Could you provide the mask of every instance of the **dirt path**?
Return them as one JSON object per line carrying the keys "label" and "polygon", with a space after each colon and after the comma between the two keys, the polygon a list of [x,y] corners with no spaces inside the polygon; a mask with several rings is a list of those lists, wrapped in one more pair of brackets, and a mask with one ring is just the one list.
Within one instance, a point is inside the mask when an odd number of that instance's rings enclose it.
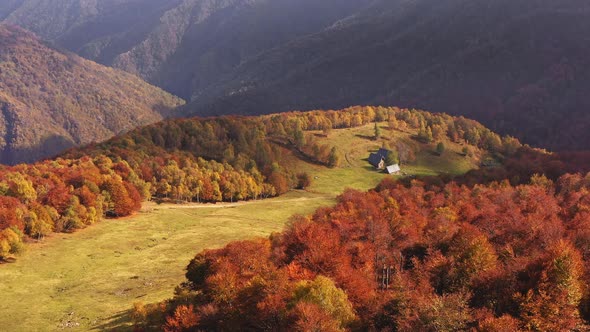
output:
{"label": "dirt path", "polygon": [[351,161],[350,158],[348,151],[346,154],[345,152],[345,158],[347,162],[349,165],[349,167],[353,167],[354,166]]}

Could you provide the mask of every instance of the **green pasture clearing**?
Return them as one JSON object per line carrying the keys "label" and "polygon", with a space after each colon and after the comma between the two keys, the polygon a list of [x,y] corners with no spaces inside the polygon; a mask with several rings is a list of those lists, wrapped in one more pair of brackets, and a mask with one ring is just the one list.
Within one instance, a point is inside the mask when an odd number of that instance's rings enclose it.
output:
{"label": "green pasture clearing", "polygon": [[434,155],[434,145],[425,145],[413,140],[410,133],[389,130],[382,123],[384,139],[372,141],[373,125],[352,129],[333,130],[328,137],[318,137],[319,142],[337,146],[342,157],[339,167],[332,169],[294,159],[299,171],[309,173],[314,183],[305,191],[293,191],[280,197],[266,200],[227,204],[201,205],[197,204],[167,205],[145,204],[141,212],[132,217],[118,220],[108,220],[72,234],[56,234],[41,242],[28,245],[27,251],[14,262],[0,265],[0,331],[108,330],[117,329],[130,330],[128,312],[134,302],[155,303],[171,297],[175,288],[184,278],[184,268],[195,254],[207,248],[219,248],[231,241],[267,236],[273,232],[282,230],[292,214],[310,214],[319,207],[333,205],[336,197],[347,187],[362,190],[373,188],[387,175],[372,168],[366,160],[370,151],[378,149],[383,141],[400,140],[417,147],[416,161],[410,165],[402,165],[402,170],[408,174],[432,175],[440,173],[458,174],[476,167],[476,160],[459,155],[462,146],[446,142],[447,150],[442,156]]}
{"label": "green pasture clearing", "polygon": [[405,132],[389,129],[386,123],[380,123],[382,137],[377,140],[373,140],[374,130],[374,124],[372,124],[357,128],[333,130],[326,138],[319,132],[315,132],[318,142],[336,146],[341,156],[340,166],[333,169],[307,164],[301,166],[302,170],[319,177],[314,182],[311,189],[323,192],[337,194],[347,187],[351,187],[356,189],[367,190],[374,187],[385,177],[390,176],[372,167],[367,160],[369,153],[377,150],[384,144],[394,144],[400,140],[417,151],[414,162],[401,166],[402,170],[408,176],[415,175],[462,174],[477,167],[479,159],[475,148],[471,148],[475,153],[476,157],[467,157],[462,155],[463,145],[444,140],[446,151],[440,156],[435,153],[436,143],[426,144],[419,142],[412,137],[417,132],[409,131]]}
{"label": "green pasture clearing", "polygon": [[30,245],[27,252],[18,258],[16,262],[0,266],[0,331],[49,331],[66,329],[81,330],[102,330],[125,326],[129,321],[126,311],[137,301],[149,303],[172,297],[174,288],[183,280],[184,268],[196,253],[207,248],[218,248],[232,241],[256,237],[267,237],[271,232],[280,231],[291,215],[298,213],[309,214],[319,207],[334,204],[334,199],[328,196],[295,191],[281,197],[267,200],[233,204],[161,206],[146,204],[144,211],[131,218],[106,221],[72,234],[58,234],[40,243]]}

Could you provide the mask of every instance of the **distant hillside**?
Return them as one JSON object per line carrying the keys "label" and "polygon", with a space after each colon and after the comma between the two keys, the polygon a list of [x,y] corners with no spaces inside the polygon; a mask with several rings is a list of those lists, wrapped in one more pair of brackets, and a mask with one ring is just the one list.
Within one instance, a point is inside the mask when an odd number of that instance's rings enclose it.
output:
{"label": "distant hillside", "polygon": [[229,76],[204,92],[187,107],[187,111],[199,114],[217,114],[228,112],[255,114],[309,108],[337,108],[353,103],[394,104],[462,115],[479,120],[494,130],[516,136],[528,143],[555,149],[584,149],[590,147],[590,133],[587,129],[590,119],[590,95],[586,92],[590,82],[589,55],[590,5],[580,0],[553,1],[543,0],[521,1],[446,0],[433,3],[427,0],[410,1],[390,0],[378,2],[371,8],[320,33],[297,39],[243,64]]}
{"label": "distant hillside", "polygon": [[42,38],[48,40],[88,58],[101,63],[110,64],[117,55],[126,51],[142,41],[147,35],[159,22],[160,16],[166,11],[179,4],[182,0],[110,0],[92,1],[70,0],[13,0],[6,3],[0,4],[0,18],[5,18],[6,22],[18,25],[33,32]]}
{"label": "distant hillside", "polygon": [[45,45],[33,35],[18,28],[0,25],[0,163],[14,163],[34,160],[52,155],[68,147],[105,139],[138,126],[157,121],[170,114],[171,109],[181,104],[181,100],[126,73],[101,66],[72,54],[60,52]]}
{"label": "distant hillside", "polygon": [[230,72],[240,64],[264,51],[278,46],[292,39],[319,31],[365,7],[372,0],[301,0],[297,1],[285,0],[108,0],[91,2],[78,0],[22,0],[10,6],[0,4],[0,16],[7,16],[6,21],[28,29],[60,46],[103,64],[114,66],[139,75],[148,81],[184,98],[195,96],[223,75]]}
{"label": "distant hillside", "polygon": [[1,2],[0,3],[0,20],[4,19],[20,6],[23,2],[25,0],[5,0]]}
{"label": "distant hillside", "polygon": [[140,75],[150,82],[187,99],[198,98],[211,85],[224,76],[230,74],[241,64],[248,61],[258,55],[299,37],[317,32],[354,13],[368,4],[371,0],[301,0],[297,1],[285,0],[262,1],[258,0],[187,0],[180,6],[166,13],[147,39],[129,51],[121,54],[114,61],[114,66]]}

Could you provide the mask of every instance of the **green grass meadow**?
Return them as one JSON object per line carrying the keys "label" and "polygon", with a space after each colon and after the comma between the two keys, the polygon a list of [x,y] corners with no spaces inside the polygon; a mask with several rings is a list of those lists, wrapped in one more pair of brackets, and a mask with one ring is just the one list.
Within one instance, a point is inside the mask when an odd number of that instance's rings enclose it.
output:
{"label": "green grass meadow", "polygon": [[218,248],[231,241],[268,236],[271,232],[280,231],[291,215],[298,213],[309,214],[319,207],[333,204],[334,200],[327,196],[296,192],[292,192],[285,196],[269,200],[214,206],[160,206],[148,204],[134,217],[116,220],[108,220],[72,234],[58,234],[40,243],[28,246],[28,250],[14,262],[0,266],[0,331],[49,331],[66,329],[85,330],[103,330],[123,326],[129,321],[126,312],[136,301],[149,303],[163,300],[172,296],[174,287],[183,281],[184,268],[196,253],[207,248]]}
{"label": "green grass meadow", "polygon": [[[72,234],[56,234],[38,243],[29,244],[26,251],[13,262],[0,265],[0,331],[50,331],[71,330],[76,331],[129,330],[131,322],[127,314],[134,302],[155,303],[171,297],[175,288],[184,278],[184,268],[195,254],[207,248],[219,248],[231,241],[268,236],[271,232],[281,231],[293,214],[310,214],[319,207],[333,205],[338,194],[348,187],[367,191],[388,175],[373,169],[366,161],[369,151],[379,148],[382,142],[365,138],[373,134],[373,125],[358,128],[335,130],[326,138],[330,144],[338,146],[342,155],[341,166],[332,169],[295,160],[301,172],[309,172],[314,182],[306,191],[294,191],[274,199],[227,204],[201,205],[197,204],[169,205],[144,204],[142,211],[131,217],[117,220],[107,220]],[[431,146],[421,145],[414,164],[403,167],[408,174],[432,175],[440,173],[459,174],[475,167],[475,160],[458,155],[461,146],[449,142],[444,156],[433,155]],[[384,135],[390,139],[402,139],[411,144],[421,144],[412,140],[409,133],[392,132],[384,129]]]}

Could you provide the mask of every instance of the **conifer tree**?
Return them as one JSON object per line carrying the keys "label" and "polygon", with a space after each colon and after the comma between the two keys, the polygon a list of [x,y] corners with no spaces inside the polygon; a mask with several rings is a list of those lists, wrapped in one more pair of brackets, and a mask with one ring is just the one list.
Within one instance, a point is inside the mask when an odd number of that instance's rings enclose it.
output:
{"label": "conifer tree", "polygon": [[332,147],[328,159],[328,166],[332,167],[336,167],[339,165],[340,159],[336,147]]}
{"label": "conifer tree", "polygon": [[446,148],[443,142],[439,142],[437,145],[436,150],[437,154],[440,156],[444,153]]}
{"label": "conifer tree", "polygon": [[374,129],[374,136],[375,140],[379,140],[377,139],[381,138],[382,132],[381,134],[381,129],[378,124],[379,123],[375,122]]}

